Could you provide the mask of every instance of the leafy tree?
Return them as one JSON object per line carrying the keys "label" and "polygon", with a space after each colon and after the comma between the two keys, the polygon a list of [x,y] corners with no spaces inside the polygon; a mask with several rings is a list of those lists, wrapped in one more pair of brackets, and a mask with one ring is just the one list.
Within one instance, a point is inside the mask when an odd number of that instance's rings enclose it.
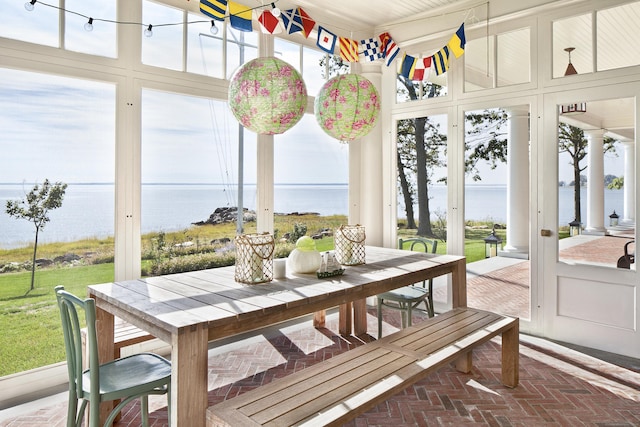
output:
{"label": "leafy tree", "polygon": [[[412,119],[400,120],[397,128],[398,140],[397,160],[399,175],[399,185],[403,196],[407,218],[407,228],[416,228],[413,209],[413,199],[418,198],[418,216],[421,220],[417,228],[417,235],[436,237],[430,221],[429,190],[430,184],[434,182],[433,172],[438,168],[446,166],[447,135],[440,132],[440,125],[425,117]],[[502,127],[508,118],[503,110],[486,110],[481,112],[467,114],[466,119],[467,129],[465,141],[465,149],[467,153],[465,161],[465,172],[471,175],[475,181],[481,180],[478,169],[479,161],[487,161],[493,169],[499,164],[506,161],[507,142]],[[428,98],[439,96],[442,86],[428,82],[414,82],[399,75],[398,80],[403,84],[402,93],[412,100],[417,100],[422,92]],[[434,180],[446,183],[446,176]],[[411,177],[415,177],[413,184]]]}
{"label": "leafy tree", "polygon": [[32,262],[31,280],[30,291],[34,290],[34,285],[37,249],[39,233],[50,220],[48,215],[51,210],[61,207],[67,185],[60,182],[51,185],[47,178],[41,186],[35,184],[31,191],[25,195],[25,198],[21,200],[8,200],[6,204],[6,211],[8,215],[17,219],[25,219],[33,223],[35,227],[35,238]]}
{"label": "leafy tree", "polygon": [[614,177],[609,183],[605,182],[605,185],[606,183],[608,189],[617,190],[622,189],[624,186],[624,177]]}
{"label": "leafy tree", "polygon": [[[587,155],[588,141],[585,137],[583,130],[577,127],[569,125],[564,123],[560,123],[558,140],[559,148],[559,153],[565,153],[569,154],[570,158],[569,164],[573,166],[574,178],[574,216],[576,221],[581,222],[581,204],[580,185],[575,185],[575,183],[583,183],[583,177],[580,173],[586,169],[587,165],[581,166],[580,163]],[[615,140],[609,137],[605,137],[603,143],[604,152],[615,152]],[[587,181],[585,176],[584,181]]]}

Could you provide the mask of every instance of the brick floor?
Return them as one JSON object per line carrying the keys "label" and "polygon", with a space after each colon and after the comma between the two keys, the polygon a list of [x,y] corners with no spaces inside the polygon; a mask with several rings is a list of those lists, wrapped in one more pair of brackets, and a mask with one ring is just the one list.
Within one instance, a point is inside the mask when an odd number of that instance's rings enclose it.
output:
{"label": "brick floor", "polygon": [[[520,384],[516,389],[508,389],[500,383],[500,347],[498,342],[491,341],[474,351],[474,370],[469,374],[462,374],[447,366],[348,423],[348,427],[383,426],[600,426],[605,427],[640,426],[640,374],[620,368],[598,365],[602,375],[592,369],[584,369],[580,361],[571,361],[572,356],[555,357],[554,353],[526,343],[521,343]],[[315,329],[307,322],[253,336],[239,344],[212,350],[209,361],[209,404],[214,404],[326,359],[372,340],[378,327],[374,308],[368,316],[370,337],[342,337],[337,334],[337,314],[328,315],[327,329]],[[523,262],[468,281],[468,299],[471,306],[528,318],[529,262]],[[66,403],[59,403],[16,418],[0,421],[0,427],[56,427],[65,425]],[[151,397],[151,427],[167,426],[166,398]],[[400,327],[400,318],[397,311],[384,309],[383,335],[391,333]],[[126,410],[118,426],[139,426],[139,406],[133,403]],[[419,322],[426,314],[416,311],[413,322]],[[597,255],[596,243],[587,248]],[[615,370],[615,375],[603,372],[610,369]],[[605,251],[611,259],[614,251]]]}

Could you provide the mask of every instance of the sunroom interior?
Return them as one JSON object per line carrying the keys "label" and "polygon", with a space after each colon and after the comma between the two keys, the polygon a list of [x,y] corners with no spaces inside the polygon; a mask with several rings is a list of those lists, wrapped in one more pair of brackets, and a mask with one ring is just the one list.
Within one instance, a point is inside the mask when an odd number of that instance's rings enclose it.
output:
{"label": "sunroom interior", "polygon": [[[108,223],[106,230],[89,229],[88,235],[112,235],[113,281],[136,279],[145,272],[143,236],[151,230],[171,229],[170,215],[155,219],[144,211],[154,204],[158,212],[191,211],[182,186],[193,183],[220,183],[220,204],[251,206],[255,213],[254,232],[278,233],[275,218],[280,212],[299,210],[304,187],[288,196],[295,201],[287,205],[278,186],[339,184],[340,192],[329,193],[313,207],[324,215],[344,214],[346,223],[364,225],[367,245],[396,248],[407,221],[407,205],[400,182],[403,125],[421,117],[436,127],[440,145],[431,152],[436,158],[413,192],[429,187],[430,223],[442,225],[441,239],[447,254],[467,256],[466,234],[477,218],[504,225],[502,246],[468,267],[469,293],[500,313],[519,317],[522,334],[608,353],[633,362],[640,358],[640,282],[634,263],[621,268],[618,260],[635,247],[638,201],[636,136],[640,89],[639,0],[524,0],[520,1],[410,0],[404,2],[313,0],[239,1],[240,10],[250,10],[249,29],[241,30],[229,18],[211,19],[197,0],[29,0],[10,0],[0,6],[0,72],[2,76],[3,164],[0,183],[28,185],[46,178],[76,183],[109,183],[108,203],[95,209],[95,221]],[[237,67],[259,57],[279,57],[299,71],[308,92],[305,114],[296,125],[276,135],[243,129],[229,109],[229,86]],[[330,134],[316,118],[316,100],[325,82],[338,73],[356,74],[369,80],[379,93],[380,109],[373,129],[347,142]],[[492,134],[504,142],[501,162],[469,165],[474,152],[472,116],[494,114],[501,119]],[[498,288],[471,288],[472,278],[501,270],[500,283],[515,282],[514,267],[519,266],[519,309],[497,302]],[[302,9],[314,24],[295,33],[280,20],[273,34],[258,21],[261,12],[278,10],[281,14]],[[380,40],[387,33],[387,49],[371,60],[358,56],[339,62],[342,41]],[[436,313],[451,307],[451,279],[437,280],[434,295]],[[14,222],[2,222],[1,250],[16,248],[22,241],[14,235]],[[437,67],[435,59],[463,27],[462,48]],[[175,183],[175,197],[155,202],[143,188]],[[482,184],[500,183],[503,191],[486,205]],[[571,128],[580,133],[581,149],[569,145]],[[58,219],[72,229],[82,212]],[[24,399],[7,394],[4,408]],[[415,195],[416,219],[422,210]],[[320,33],[334,42],[330,50]]]}

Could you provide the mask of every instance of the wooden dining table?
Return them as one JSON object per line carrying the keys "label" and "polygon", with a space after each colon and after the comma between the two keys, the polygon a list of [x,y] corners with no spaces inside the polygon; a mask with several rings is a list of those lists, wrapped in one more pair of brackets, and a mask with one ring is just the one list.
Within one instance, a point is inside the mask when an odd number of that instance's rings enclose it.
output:
{"label": "wooden dining table", "polygon": [[343,275],[320,279],[314,274],[297,274],[287,273],[286,278],[260,284],[251,285],[235,282],[233,266],[101,284],[89,286],[88,295],[96,300],[100,361],[104,362],[113,359],[114,315],[170,344],[172,368],[171,395],[171,426],[204,427],[206,420],[208,381],[208,350],[210,342],[313,313],[315,327],[324,327],[324,310],[338,306],[340,334],[367,334],[366,298],[397,288],[442,275],[452,274],[452,307],[466,307],[466,262],[463,256],[437,255],[368,246],[365,247],[366,263],[358,266],[347,266]]}

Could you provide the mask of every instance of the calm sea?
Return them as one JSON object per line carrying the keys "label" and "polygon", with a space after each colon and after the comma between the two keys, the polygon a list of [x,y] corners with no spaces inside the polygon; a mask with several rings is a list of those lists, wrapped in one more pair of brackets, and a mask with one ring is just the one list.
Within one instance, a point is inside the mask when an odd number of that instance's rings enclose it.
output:
{"label": "calm sea", "polygon": [[[154,184],[142,186],[142,232],[173,231],[189,227],[191,223],[204,220],[218,207],[233,206],[237,205],[237,194],[223,185],[209,184]],[[114,234],[114,186],[110,184],[70,184],[67,189],[62,207],[50,213],[51,220],[40,234],[40,242],[71,241],[89,237],[103,238]],[[348,214],[347,184],[328,184],[324,185],[276,185],[274,192],[275,213],[316,212],[321,215]],[[466,187],[466,218],[504,223],[506,218],[506,185],[472,185]],[[31,186],[0,184],[0,248],[9,249],[32,243],[35,234],[33,224],[24,220],[17,220],[8,216],[5,211],[6,200],[21,199]],[[573,220],[573,187],[560,187],[560,224],[566,224]],[[605,211],[607,215],[615,209],[620,214],[623,209],[623,191],[605,190]],[[430,205],[432,212],[446,210],[446,186],[434,186],[430,192]],[[246,185],[244,192],[244,206],[250,209],[256,209],[256,189],[254,185]],[[583,218],[586,207],[586,190],[582,188]],[[399,217],[406,217],[402,205],[398,212]]]}

